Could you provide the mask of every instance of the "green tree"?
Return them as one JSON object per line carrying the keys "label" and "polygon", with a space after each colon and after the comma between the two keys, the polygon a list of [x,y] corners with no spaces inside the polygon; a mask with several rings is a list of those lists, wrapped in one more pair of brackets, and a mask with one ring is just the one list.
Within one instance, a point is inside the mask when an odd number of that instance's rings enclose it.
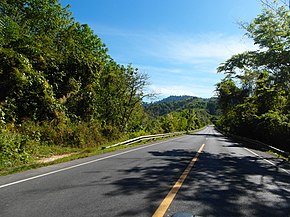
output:
{"label": "green tree", "polygon": [[[250,24],[242,23],[242,27],[247,31],[247,35],[252,38],[255,44],[259,45],[260,49],[256,51],[245,52],[233,56],[218,68],[218,72],[224,72],[227,76],[222,82],[217,85],[217,89],[220,105],[223,109],[223,117],[216,123],[222,128],[231,133],[247,135],[267,142],[272,143],[289,150],[290,137],[289,100],[290,76],[290,30],[289,26],[290,20],[290,14],[287,6],[281,5],[275,1],[267,1],[262,13],[257,16]],[[235,84],[240,84],[239,89]]]}
{"label": "green tree", "polygon": [[227,79],[217,84],[217,88],[216,90],[218,93],[218,102],[220,106],[221,109],[225,112],[226,112],[232,108],[236,105],[244,101],[245,95],[243,91],[244,90],[242,90],[236,86],[235,82],[231,79]]}

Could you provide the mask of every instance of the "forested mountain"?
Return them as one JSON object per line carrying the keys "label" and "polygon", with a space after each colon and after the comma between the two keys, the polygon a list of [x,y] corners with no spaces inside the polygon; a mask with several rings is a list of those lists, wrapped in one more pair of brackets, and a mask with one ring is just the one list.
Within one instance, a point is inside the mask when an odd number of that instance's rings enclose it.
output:
{"label": "forested mountain", "polygon": [[165,115],[171,112],[178,112],[182,111],[186,109],[191,110],[189,109],[206,110],[209,114],[214,115],[216,115],[218,111],[217,104],[217,99],[215,98],[206,99],[190,96],[171,96],[156,102],[148,104],[144,104],[145,110],[145,111],[153,116],[160,116]]}
{"label": "forested mountain", "polygon": [[219,66],[218,71],[225,73],[225,78],[217,85],[218,101],[223,113],[220,120],[216,123],[219,128],[226,132],[257,139],[285,150],[290,151],[290,96],[289,92],[290,88],[290,13],[287,4],[283,5],[276,1],[267,1],[263,12],[259,15],[250,23],[242,23],[241,26],[246,30],[246,35],[253,39],[259,49],[255,51],[250,51],[235,55]]}
{"label": "forested mountain", "polygon": [[159,101],[155,102],[156,103],[158,104],[159,103],[174,102],[187,99],[190,98],[194,98],[193,96],[183,95],[181,96],[170,96]]}

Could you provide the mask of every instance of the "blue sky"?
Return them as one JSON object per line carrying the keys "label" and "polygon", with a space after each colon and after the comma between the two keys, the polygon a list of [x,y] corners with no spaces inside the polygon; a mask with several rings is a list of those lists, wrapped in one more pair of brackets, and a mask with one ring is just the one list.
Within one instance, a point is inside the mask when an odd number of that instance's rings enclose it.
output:
{"label": "blue sky", "polygon": [[238,22],[242,21],[249,22],[261,12],[261,4],[259,0],[138,0],[60,0],[63,6],[70,4],[70,9],[77,21],[83,24],[88,24],[107,46],[110,54],[118,63],[126,65],[131,63],[141,71],[146,73],[150,76],[148,90],[158,94],[160,99],[172,95],[189,95],[207,98],[214,96],[215,85],[224,75],[216,73],[216,67],[234,54],[255,49],[253,43],[244,35],[245,31],[239,27]]}

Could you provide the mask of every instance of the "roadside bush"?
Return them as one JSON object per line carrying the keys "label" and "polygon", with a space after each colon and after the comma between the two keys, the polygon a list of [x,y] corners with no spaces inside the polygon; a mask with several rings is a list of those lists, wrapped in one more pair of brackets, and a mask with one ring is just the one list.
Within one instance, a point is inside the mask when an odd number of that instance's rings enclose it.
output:
{"label": "roadside bush", "polygon": [[100,127],[98,121],[86,122],[80,122],[74,123],[67,121],[46,121],[37,123],[33,121],[26,121],[20,126],[19,126],[18,130],[21,134],[26,135],[32,140],[39,142],[43,145],[65,147],[78,148],[82,148],[95,147],[101,145],[107,141],[105,137],[101,133]]}
{"label": "roadside bush", "polygon": [[98,122],[97,121],[93,121],[91,122],[81,122],[77,124],[79,125],[74,126],[74,131],[73,136],[74,134],[73,140],[77,146],[77,147],[81,148],[85,148],[96,147],[101,145],[107,142],[107,140],[101,133],[100,126]]}
{"label": "roadside bush", "polygon": [[1,129],[0,134],[0,165],[1,167],[6,166],[11,166],[16,165],[20,163],[27,163],[30,159],[30,152],[31,152],[29,148],[30,141],[27,137],[22,135],[5,129]]}

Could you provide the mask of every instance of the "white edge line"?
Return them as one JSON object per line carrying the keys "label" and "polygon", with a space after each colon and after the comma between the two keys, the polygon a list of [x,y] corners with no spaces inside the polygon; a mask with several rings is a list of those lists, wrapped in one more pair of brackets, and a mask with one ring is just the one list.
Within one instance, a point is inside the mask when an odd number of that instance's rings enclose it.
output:
{"label": "white edge line", "polygon": [[72,169],[83,166],[89,164],[104,160],[118,156],[126,154],[132,152],[147,148],[153,146],[168,142],[173,141],[180,138],[175,138],[177,139],[173,139],[156,143],[133,149],[134,150],[129,150],[121,153],[115,154],[101,158],[93,160],[79,164],[72,166],[64,168],[46,173],[28,178],[17,181],[2,185],[0,185],[0,189],[3,188],[25,182],[39,178],[57,173]]}
{"label": "white edge line", "polygon": [[290,172],[285,169],[281,168],[280,168],[274,163],[268,160],[261,156],[249,149],[244,147],[244,149],[258,157],[262,159],[266,162],[274,166],[288,174],[290,174]]}

